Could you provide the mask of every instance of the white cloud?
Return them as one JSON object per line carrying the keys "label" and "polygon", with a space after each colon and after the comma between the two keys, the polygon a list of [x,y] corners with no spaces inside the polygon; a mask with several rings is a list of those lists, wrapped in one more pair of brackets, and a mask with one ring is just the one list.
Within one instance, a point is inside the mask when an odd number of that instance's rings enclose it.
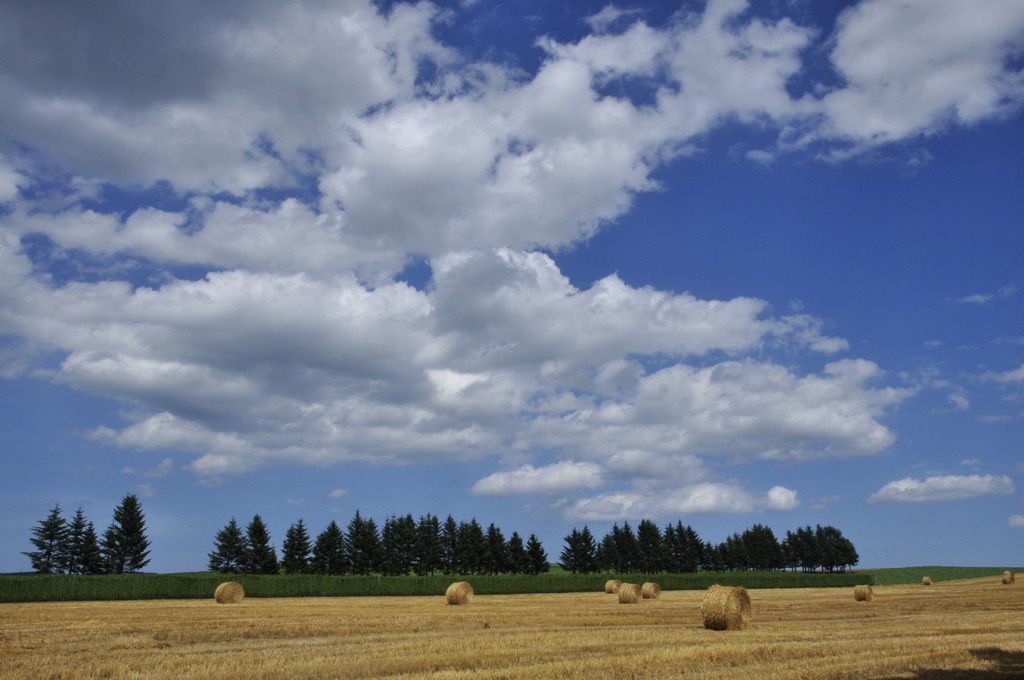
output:
{"label": "white cloud", "polygon": [[992,372],[986,373],[983,377],[987,380],[1004,383],[1009,383],[1024,382],[1024,363],[1018,368],[1003,372]]}
{"label": "white cloud", "polygon": [[987,4],[985,12],[979,12],[974,0],[912,0],[904,2],[865,0],[845,10],[840,16],[831,58],[845,81],[843,86],[825,96],[821,103],[832,131],[861,145],[871,146],[935,132],[949,124],[970,124],[1013,111],[1024,102],[1024,76],[1007,67],[1006,60],[1021,47],[1024,36],[1024,5],[1014,0],[999,0]]}
{"label": "white cloud", "polygon": [[800,505],[796,491],[779,486],[776,486],[768,491],[766,505],[769,510],[784,511],[791,510]]}
{"label": "white cloud", "polygon": [[1007,476],[985,475],[972,475],[966,476],[949,475],[925,478],[924,482],[913,478],[907,478],[888,483],[869,497],[868,502],[872,503],[892,501],[907,502],[938,501],[958,500],[991,495],[1005,495],[1014,493],[1013,481]]}
{"label": "white cloud", "polygon": [[1024,515],[1018,515],[1011,515],[1009,519],[1009,526],[1015,528],[1024,527]]}
{"label": "white cloud", "polygon": [[476,482],[470,491],[476,495],[497,496],[538,493],[551,494],[586,488],[596,488],[604,482],[604,473],[600,466],[593,463],[568,461],[563,461],[550,465],[536,468],[531,465],[525,465],[515,470],[495,473]]}
{"label": "white cloud", "polygon": [[758,496],[734,483],[707,482],[659,493],[627,492],[611,492],[577,501],[565,509],[566,519],[578,521],[605,521],[672,518],[698,514],[722,513],[733,514],[749,513],[759,509],[787,511],[797,506],[796,492],[779,486],[772,488],[765,496]]}
{"label": "white cloud", "polygon": [[339,489],[341,488],[333,490],[328,493],[328,497],[332,499],[340,499],[350,492],[346,489]]}

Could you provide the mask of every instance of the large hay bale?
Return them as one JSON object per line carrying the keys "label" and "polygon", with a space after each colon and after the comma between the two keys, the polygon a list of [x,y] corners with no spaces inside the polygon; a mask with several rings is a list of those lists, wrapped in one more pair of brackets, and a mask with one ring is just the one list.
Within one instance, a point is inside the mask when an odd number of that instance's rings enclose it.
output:
{"label": "large hay bale", "polygon": [[641,595],[641,589],[639,585],[630,583],[622,583],[619,588],[618,593],[618,602],[621,604],[638,604],[642,598]]}
{"label": "large hay bale", "polygon": [[658,599],[661,593],[661,589],[659,584],[651,582],[646,582],[641,587],[641,595],[643,599]]}
{"label": "large hay bale", "polygon": [[858,602],[871,602],[873,599],[873,590],[871,585],[857,585],[854,589],[854,599]]}
{"label": "large hay bale", "polygon": [[245,596],[245,592],[243,586],[236,582],[223,582],[216,588],[214,597],[216,602],[222,604],[236,604],[242,601]]}
{"label": "large hay bale", "polygon": [[746,627],[751,617],[751,602],[747,591],[741,587],[730,587],[714,585],[707,590],[701,606],[701,611],[704,627],[711,630],[742,630]]}
{"label": "large hay bale", "polygon": [[1011,571],[1007,570],[1003,574],[1002,579],[1002,583],[1005,585],[1015,584],[1015,574]]}
{"label": "large hay bale", "polygon": [[605,585],[605,593],[611,594],[615,594],[619,592],[619,589],[622,584],[621,580],[613,579],[607,581]]}
{"label": "large hay bale", "polygon": [[446,595],[446,600],[449,605],[462,605],[470,603],[474,594],[472,586],[467,582],[457,582],[452,584],[447,588]]}
{"label": "large hay bale", "polygon": [[933,581],[931,577],[929,576],[925,576],[922,580],[922,585],[928,586],[933,585]]}

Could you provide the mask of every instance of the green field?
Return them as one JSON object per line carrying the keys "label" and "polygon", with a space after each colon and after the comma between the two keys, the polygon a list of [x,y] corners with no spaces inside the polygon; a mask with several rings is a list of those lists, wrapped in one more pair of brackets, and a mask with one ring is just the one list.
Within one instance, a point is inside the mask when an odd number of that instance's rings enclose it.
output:
{"label": "green field", "polygon": [[691,574],[623,574],[577,575],[558,573],[535,576],[487,575],[462,576],[448,575],[390,577],[362,576],[276,575],[272,576],[230,575],[208,572],[185,574],[144,574],[105,576],[51,575],[0,576],[0,602],[166,599],[198,599],[211,597],[218,584],[230,580],[240,582],[250,597],[367,596],[441,596],[453,581],[468,580],[479,595],[583,592],[602,591],[609,578],[641,584],[647,581],[657,582],[663,590],[702,590],[714,584],[743,586],[750,589],[765,588],[840,587],[874,583],[874,577],[868,573],[807,574],[795,572],[702,572]]}
{"label": "green field", "polygon": [[871,574],[874,578],[874,585],[895,585],[920,583],[925,576],[931,577],[934,582],[938,582],[986,577],[990,576],[997,577],[1008,569],[1016,574],[1022,572],[1024,568],[998,567],[959,567],[923,566],[889,569],[873,570],[861,572]]}

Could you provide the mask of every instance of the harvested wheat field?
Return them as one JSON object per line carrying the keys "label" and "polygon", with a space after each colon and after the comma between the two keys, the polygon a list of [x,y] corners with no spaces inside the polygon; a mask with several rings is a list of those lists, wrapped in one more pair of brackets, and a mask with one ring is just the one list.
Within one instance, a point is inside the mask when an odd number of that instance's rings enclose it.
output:
{"label": "harvested wheat field", "polygon": [[603,593],[497,596],[478,593],[469,606],[450,607],[443,594],[436,597],[263,599],[249,598],[229,608],[208,600],[0,604],[0,677],[24,680],[156,679],[271,680],[398,678],[405,680],[578,678],[582,680],[644,679],[689,677],[758,680],[866,678],[940,680],[1024,677],[1024,589],[1004,587],[998,578],[937,583],[931,588],[908,586],[875,587],[872,602],[855,602],[848,589],[749,590],[752,618],[744,631],[706,631],[700,614],[704,591],[663,591],[660,598],[625,608]]}

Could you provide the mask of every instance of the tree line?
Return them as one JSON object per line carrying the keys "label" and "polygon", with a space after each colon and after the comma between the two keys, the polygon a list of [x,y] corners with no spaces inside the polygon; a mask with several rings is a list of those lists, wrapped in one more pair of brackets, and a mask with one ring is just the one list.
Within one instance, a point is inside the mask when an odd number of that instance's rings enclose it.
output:
{"label": "tree line", "polygon": [[854,566],[859,562],[859,556],[852,543],[836,528],[830,526],[802,527],[793,532],[788,531],[781,543],[769,527],[757,524],[740,533],[735,533],[719,544],[703,541],[691,526],[684,526],[681,521],[668,525],[662,530],[653,522],[645,519],[640,521],[635,532],[626,521],[621,527],[617,523],[599,542],[585,525],[582,530],[575,529],[564,539],[565,547],[560,556],[562,568],[575,573],[590,573],[604,571],[623,573],[683,573],[699,571],[752,570],[765,571],[791,569],[834,571]]}
{"label": "tree line", "polygon": [[260,515],[256,514],[243,530],[234,518],[214,536],[214,550],[209,553],[208,570],[224,573],[361,575],[378,574],[390,576],[444,574],[538,574],[549,571],[548,557],[537,537],[532,533],[525,542],[516,531],[506,540],[502,530],[492,523],[486,529],[475,519],[457,522],[450,514],[442,523],[437,516],[428,513],[415,520],[411,514],[388,517],[380,528],[372,518],[364,517],[358,510],[344,530],[333,520],[314,539],[302,519],[291,525],[285,535],[279,559],[268,530]]}
{"label": "tree line", "polygon": [[58,503],[45,518],[34,527],[30,541],[37,550],[23,553],[30,559],[34,571],[42,573],[93,574],[117,574],[138,572],[149,564],[150,543],[145,533],[145,517],[138,499],[134,494],[127,494],[114,510],[113,520],[101,537],[97,534],[94,523],[86,518],[83,510],[80,506],[70,520],[65,519]]}

